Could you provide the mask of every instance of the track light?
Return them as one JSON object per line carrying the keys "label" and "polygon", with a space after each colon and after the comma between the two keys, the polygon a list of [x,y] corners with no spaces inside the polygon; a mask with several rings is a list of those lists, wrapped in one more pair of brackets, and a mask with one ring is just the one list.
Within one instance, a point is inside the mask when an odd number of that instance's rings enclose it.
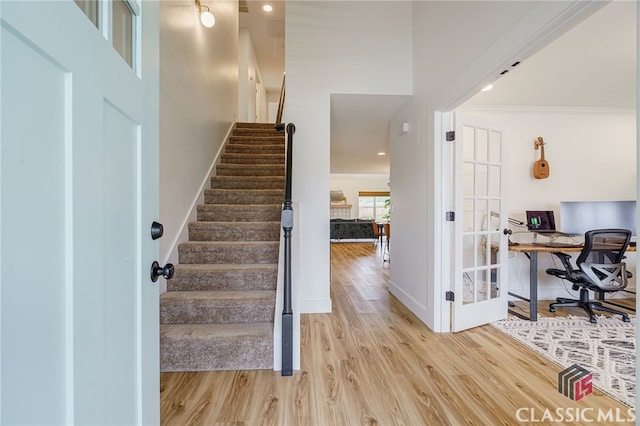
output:
{"label": "track light", "polygon": [[195,4],[197,9],[200,14],[200,19],[203,26],[210,28],[215,25],[215,17],[210,11],[209,7],[205,5],[201,5],[200,0],[195,0]]}

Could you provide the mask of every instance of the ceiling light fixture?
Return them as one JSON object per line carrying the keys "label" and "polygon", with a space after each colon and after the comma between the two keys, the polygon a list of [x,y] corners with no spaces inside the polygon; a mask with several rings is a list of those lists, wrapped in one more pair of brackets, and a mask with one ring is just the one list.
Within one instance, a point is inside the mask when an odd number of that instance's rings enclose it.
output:
{"label": "ceiling light fixture", "polygon": [[215,25],[215,17],[210,11],[209,7],[205,5],[201,5],[200,0],[195,0],[195,4],[197,9],[200,14],[200,19],[203,26],[210,28]]}
{"label": "ceiling light fixture", "polygon": [[383,156],[387,154],[384,152],[378,152],[377,155],[379,156]]}
{"label": "ceiling light fixture", "polygon": [[273,9],[273,7],[269,4],[264,4],[262,8],[265,12],[271,12]]}
{"label": "ceiling light fixture", "polygon": [[480,91],[485,92],[492,90],[494,86],[491,84],[490,84],[486,86]]}

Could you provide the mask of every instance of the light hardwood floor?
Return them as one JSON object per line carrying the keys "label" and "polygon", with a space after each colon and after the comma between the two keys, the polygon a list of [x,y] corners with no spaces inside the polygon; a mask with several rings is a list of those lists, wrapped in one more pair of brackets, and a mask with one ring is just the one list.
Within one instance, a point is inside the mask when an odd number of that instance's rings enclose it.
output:
{"label": "light hardwood floor", "polygon": [[[557,391],[558,366],[518,344],[489,325],[458,333],[437,334],[432,332],[386,290],[392,263],[383,264],[380,249],[374,249],[370,243],[333,243],[331,247],[332,262],[331,291],[334,311],[330,314],[306,314],[301,318],[301,370],[290,377],[281,377],[279,372],[265,371],[161,373],[161,419],[163,425],[212,425],[223,424],[248,425],[512,425],[521,423],[515,412],[529,418],[560,410],[617,410],[624,415],[627,408],[598,391],[575,403]],[[540,312],[546,312],[542,301]]]}

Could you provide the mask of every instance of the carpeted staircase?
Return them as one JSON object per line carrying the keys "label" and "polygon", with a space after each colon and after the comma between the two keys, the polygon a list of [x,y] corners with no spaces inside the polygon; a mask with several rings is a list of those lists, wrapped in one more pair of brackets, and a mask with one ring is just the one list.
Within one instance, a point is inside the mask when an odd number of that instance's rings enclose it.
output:
{"label": "carpeted staircase", "polygon": [[205,190],[205,204],[197,206],[197,221],[189,224],[189,241],[178,245],[179,259],[173,279],[167,281],[167,291],[160,297],[160,354],[161,371],[189,371],[267,369],[273,369],[273,324],[275,304],[280,233],[280,217],[284,195],[284,135],[275,131],[272,124],[238,123],[225,147],[220,163],[216,167],[216,175],[211,178],[211,189]]}

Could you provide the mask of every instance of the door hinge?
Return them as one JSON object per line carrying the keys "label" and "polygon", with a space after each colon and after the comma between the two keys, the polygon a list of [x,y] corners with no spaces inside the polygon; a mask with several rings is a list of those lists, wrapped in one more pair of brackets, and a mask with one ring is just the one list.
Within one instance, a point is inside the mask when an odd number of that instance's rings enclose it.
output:
{"label": "door hinge", "polygon": [[453,302],[454,300],[454,292],[452,291],[446,291],[445,296],[445,300]]}
{"label": "door hinge", "polygon": [[447,132],[446,133],[446,141],[450,141],[450,142],[455,140],[455,131],[449,131]]}
{"label": "door hinge", "polygon": [[446,214],[446,221],[455,221],[455,212],[451,211],[447,211]]}

